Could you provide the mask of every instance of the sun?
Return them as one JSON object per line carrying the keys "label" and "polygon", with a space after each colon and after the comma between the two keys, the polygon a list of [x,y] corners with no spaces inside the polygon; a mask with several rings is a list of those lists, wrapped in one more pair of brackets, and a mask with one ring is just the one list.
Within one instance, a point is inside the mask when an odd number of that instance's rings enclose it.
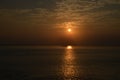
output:
{"label": "sun", "polygon": [[68,48],[66,49],[72,49],[72,46],[70,45],[66,47]]}
{"label": "sun", "polygon": [[69,29],[66,30],[69,32],[73,31],[69,28]]}

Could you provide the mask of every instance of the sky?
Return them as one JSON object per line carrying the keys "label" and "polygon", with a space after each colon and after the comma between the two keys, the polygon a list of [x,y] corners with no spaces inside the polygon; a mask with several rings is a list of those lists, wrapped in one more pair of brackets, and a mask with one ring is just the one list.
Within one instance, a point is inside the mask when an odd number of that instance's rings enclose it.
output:
{"label": "sky", "polygon": [[[93,46],[95,45],[100,46],[98,45],[104,46],[115,45],[119,46],[120,44],[120,0],[0,0],[0,43],[1,45],[8,44],[28,44],[49,45],[69,45],[67,44],[76,45],[89,45]],[[67,31],[68,27],[72,29],[72,33],[68,33]]]}

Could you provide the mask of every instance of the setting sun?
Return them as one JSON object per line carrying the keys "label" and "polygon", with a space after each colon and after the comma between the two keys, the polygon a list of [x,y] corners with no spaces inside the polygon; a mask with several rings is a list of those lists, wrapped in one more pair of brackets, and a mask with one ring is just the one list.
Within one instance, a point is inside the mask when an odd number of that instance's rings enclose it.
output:
{"label": "setting sun", "polygon": [[72,30],[70,28],[66,31],[71,32]]}
{"label": "setting sun", "polygon": [[67,46],[67,49],[72,49],[72,46],[68,45],[70,46]]}

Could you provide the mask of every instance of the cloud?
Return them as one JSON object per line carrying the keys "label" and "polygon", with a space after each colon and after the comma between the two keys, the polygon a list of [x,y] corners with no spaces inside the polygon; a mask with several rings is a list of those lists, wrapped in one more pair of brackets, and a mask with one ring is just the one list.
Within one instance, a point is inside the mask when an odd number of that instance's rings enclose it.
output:
{"label": "cloud", "polygon": [[[115,23],[119,21],[118,18],[116,18],[115,19],[116,13],[119,18],[120,15],[118,13],[120,13],[120,9],[119,11],[120,5],[120,0],[62,0],[62,2],[57,3],[57,10],[56,8],[57,15],[57,19],[62,22],[59,24],[66,22],[64,23],[69,22],[73,22],[77,24],[75,25],[79,27],[82,24],[86,25],[86,24],[90,25],[91,24],[106,25],[105,21],[106,22],[108,21],[111,25],[111,23]],[[114,22],[110,22],[112,21],[114,20]],[[109,18],[109,22],[108,20]]]}
{"label": "cloud", "polygon": [[47,26],[52,26],[54,21],[54,17],[55,19],[54,14],[54,13],[47,10],[47,9],[40,8],[37,8],[33,9],[17,9],[19,10],[13,9],[12,10],[6,9],[1,9],[0,12],[0,16],[1,14],[0,19],[0,24],[5,23],[10,24],[8,23],[13,24],[15,25],[13,26],[19,27],[19,25],[28,26],[34,26],[38,27],[38,26],[42,28],[49,27]]}
{"label": "cloud", "polygon": [[42,28],[64,28],[63,24],[64,25],[71,23],[75,28],[79,28],[79,26],[84,25],[105,25],[109,23],[109,25],[112,24],[118,24],[119,22],[120,12],[119,7],[120,9],[120,0],[60,0],[53,0],[55,4],[56,1],[56,6],[54,3],[54,8],[52,7],[53,9],[45,7],[46,8],[42,8],[24,9],[0,9],[0,25],[10,25],[18,27],[22,25],[23,26],[30,26],[34,27],[36,26]]}

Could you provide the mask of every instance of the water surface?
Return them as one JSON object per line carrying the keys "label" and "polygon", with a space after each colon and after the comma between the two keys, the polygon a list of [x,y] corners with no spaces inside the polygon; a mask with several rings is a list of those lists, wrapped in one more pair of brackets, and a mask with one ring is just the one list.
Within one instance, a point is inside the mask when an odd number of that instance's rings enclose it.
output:
{"label": "water surface", "polygon": [[1,72],[0,70],[1,78],[0,80],[6,80],[4,79],[11,80],[120,80],[120,48],[118,47],[74,47],[71,49],[67,49],[66,47],[54,46],[43,47],[37,46],[7,46],[9,47],[3,46],[5,47],[0,47],[0,65]]}

